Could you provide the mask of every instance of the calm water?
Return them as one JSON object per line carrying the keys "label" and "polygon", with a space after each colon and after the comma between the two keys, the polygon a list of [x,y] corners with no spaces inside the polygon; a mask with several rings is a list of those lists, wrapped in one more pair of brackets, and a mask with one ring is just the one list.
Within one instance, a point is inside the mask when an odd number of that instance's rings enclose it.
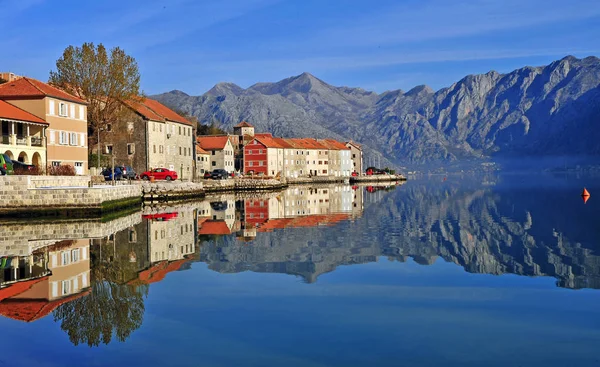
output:
{"label": "calm water", "polygon": [[[397,187],[298,187],[278,194],[250,197],[221,196],[199,203],[153,208],[112,220],[3,223],[0,228],[2,258],[0,276],[0,366],[443,366],[599,366],[600,322],[600,182],[599,178],[507,175],[496,177],[437,177],[412,181]],[[585,185],[593,196],[585,205],[579,195]]]}

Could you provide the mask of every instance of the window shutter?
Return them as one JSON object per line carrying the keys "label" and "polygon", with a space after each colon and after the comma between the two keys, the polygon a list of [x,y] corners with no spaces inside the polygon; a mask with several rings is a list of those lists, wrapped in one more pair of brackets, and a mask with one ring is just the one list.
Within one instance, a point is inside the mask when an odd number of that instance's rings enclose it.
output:
{"label": "window shutter", "polygon": [[84,120],[86,119],[86,116],[84,114],[84,108],[83,106],[79,106],[79,119]]}
{"label": "window shutter", "polygon": [[70,116],[71,118],[75,118],[75,105],[71,104],[70,107]]}
{"label": "window shutter", "polygon": [[55,104],[54,100],[49,100],[49,113],[50,115],[54,115],[55,113]]}
{"label": "window shutter", "polygon": [[82,133],[80,135],[80,143],[81,147],[84,147],[85,145],[85,135],[86,134]]}
{"label": "window shutter", "polygon": [[49,134],[49,139],[51,144],[54,144],[55,142],[55,133],[54,131],[50,131]]}

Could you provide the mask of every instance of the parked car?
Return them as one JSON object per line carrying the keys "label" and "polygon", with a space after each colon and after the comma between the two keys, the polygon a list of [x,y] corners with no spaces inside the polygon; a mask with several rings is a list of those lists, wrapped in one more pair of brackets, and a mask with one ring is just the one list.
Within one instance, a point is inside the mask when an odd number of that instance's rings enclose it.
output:
{"label": "parked car", "polygon": [[354,171],[353,171],[351,175],[353,176],[351,177],[357,177],[358,176],[358,172]]}
{"label": "parked car", "polygon": [[207,171],[209,172],[205,172],[203,178],[206,179],[210,179],[211,177],[211,172]]}
{"label": "parked car", "polygon": [[120,166],[121,169],[123,174],[123,178],[126,179],[137,179],[137,175],[135,171],[132,167],[128,166]]}
{"label": "parked car", "polygon": [[[117,166],[115,166],[114,171],[114,180],[119,180],[123,179],[123,171],[121,167]],[[113,179],[113,172],[111,168],[106,168],[102,173],[106,181],[112,181]]]}
{"label": "parked car", "polygon": [[156,168],[152,170],[144,172],[140,175],[140,178],[144,180],[149,180],[151,176],[152,177],[157,180],[165,180],[169,181],[178,179],[178,176],[176,172],[165,168]]}
{"label": "parked car", "polygon": [[228,172],[224,169],[216,169],[211,172],[211,178],[214,179],[226,179],[230,176]]}
{"label": "parked car", "polygon": [[35,170],[35,166],[30,164],[23,163],[18,161],[12,161],[14,171],[19,171],[24,172],[31,171]]}
{"label": "parked car", "polygon": [[7,154],[0,154],[0,175],[10,175],[14,173],[13,168],[13,162]]}

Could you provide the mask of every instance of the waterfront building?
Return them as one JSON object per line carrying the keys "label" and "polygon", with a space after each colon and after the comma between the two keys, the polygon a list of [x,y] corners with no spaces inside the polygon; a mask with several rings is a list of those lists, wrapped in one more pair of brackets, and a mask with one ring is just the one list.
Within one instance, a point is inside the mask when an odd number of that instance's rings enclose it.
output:
{"label": "waterfront building", "polygon": [[46,162],[45,131],[49,124],[43,119],[4,101],[0,100],[0,121],[2,134],[0,142],[0,154],[6,154],[13,160],[17,160],[24,163],[30,163],[44,170],[46,167]]}
{"label": "waterfront building", "polygon": [[210,164],[210,153],[201,148],[199,145],[196,145],[196,178],[203,178],[204,174],[211,171]]}
{"label": "waterfront building", "polygon": [[29,148],[30,156],[25,150],[21,150],[17,153],[11,151],[14,159],[29,164],[36,164],[41,165],[45,162],[53,166],[68,165],[73,166],[76,174],[81,175],[88,173],[87,102],[50,85],[28,77],[21,77],[0,85],[0,99],[39,118],[47,123],[45,131],[39,126],[35,127],[30,124],[21,124],[8,121],[2,124],[3,141],[6,141],[4,136],[8,136],[8,141],[22,147],[46,147],[46,160],[42,159],[42,154],[38,151],[34,152]]}
{"label": "waterfront building", "polygon": [[234,147],[228,135],[216,135],[212,136],[199,136],[196,138],[197,146],[210,154],[210,170],[219,169],[224,169],[229,172],[233,172],[235,170],[234,157]]}
{"label": "waterfront building", "polygon": [[353,172],[357,172],[359,174],[363,174],[363,154],[361,145],[352,141],[348,141],[350,142],[346,142],[346,146],[350,149],[351,153],[352,165]]}
{"label": "waterfront building", "polygon": [[102,127],[99,135],[102,154],[114,157],[116,165],[123,165],[130,166],[139,174],[151,169],[163,167],[177,172],[180,179],[192,179],[195,148],[194,140],[195,132],[193,124],[185,118],[158,102],[147,98],[140,98],[136,100],[124,102],[120,117]]}

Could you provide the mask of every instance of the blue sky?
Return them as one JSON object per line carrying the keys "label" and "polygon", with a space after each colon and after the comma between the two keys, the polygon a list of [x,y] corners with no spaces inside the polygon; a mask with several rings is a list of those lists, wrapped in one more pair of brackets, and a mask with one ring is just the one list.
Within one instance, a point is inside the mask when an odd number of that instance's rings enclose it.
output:
{"label": "blue sky", "polygon": [[142,88],[145,93],[152,94],[178,89],[193,95],[202,94],[219,82],[227,81],[246,87],[258,82],[275,81],[307,71],[333,85],[359,87],[380,92],[393,89],[409,89],[420,84],[427,84],[436,89],[449,85],[469,73],[482,73],[492,70],[504,72],[526,65],[542,65],[570,54],[580,57],[600,54],[600,1],[596,0],[401,0],[360,1],[346,0],[236,0],[200,1],[188,0],[100,1],[0,0],[0,7],[3,17],[0,27],[0,69],[45,80],[66,46],[87,42],[104,43],[107,47],[120,46],[137,59],[142,76]]}

